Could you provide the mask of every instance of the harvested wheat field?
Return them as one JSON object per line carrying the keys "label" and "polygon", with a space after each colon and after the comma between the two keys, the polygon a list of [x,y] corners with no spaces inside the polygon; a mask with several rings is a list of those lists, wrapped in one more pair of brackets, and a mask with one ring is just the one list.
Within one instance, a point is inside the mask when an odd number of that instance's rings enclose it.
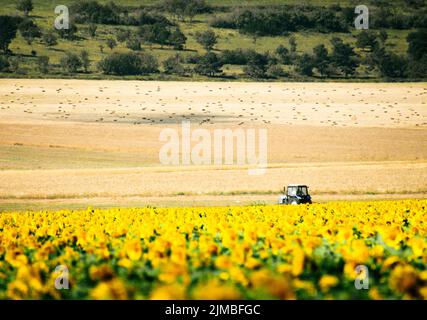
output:
{"label": "harvested wheat field", "polygon": [[[284,185],[297,182],[309,184],[315,201],[350,199],[425,198],[427,190],[427,85],[423,83],[228,83],[57,80],[9,80],[0,80],[0,209],[31,206],[38,207],[84,207],[90,204],[102,206],[185,205],[209,205],[264,202],[273,204]],[[249,175],[247,165],[163,165],[158,158],[163,142],[158,138],[164,128],[180,130],[182,120],[190,121],[193,130],[202,128],[212,132],[216,129],[267,129],[268,153],[267,169],[263,175]]]}

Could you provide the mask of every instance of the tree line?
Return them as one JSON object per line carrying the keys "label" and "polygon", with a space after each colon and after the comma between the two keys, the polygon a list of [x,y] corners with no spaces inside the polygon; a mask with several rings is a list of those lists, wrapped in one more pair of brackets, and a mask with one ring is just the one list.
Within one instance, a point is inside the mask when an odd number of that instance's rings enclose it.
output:
{"label": "tree line", "polygon": [[[196,54],[185,57],[177,54],[168,58],[161,63],[166,74],[176,74],[181,76],[190,75],[194,73],[211,77],[223,75],[223,66],[228,65],[244,65],[243,71],[248,77],[256,79],[277,78],[289,76],[282,66],[287,65],[293,65],[298,73],[303,76],[312,76],[316,73],[321,77],[348,77],[353,76],[360,65],[364,64],[369,68],[377,70],[382,77],[389,78],[423,78],[427,73],[427,31],[424,29],[408,34],[408,56],[400,56],[386,50],[384,44],[386,36],[377,34],[372,35],[368,30],[359,34],[357,38],[357,46],[369,52],[366,59],[361,59],[352,46],[336,36],[331,39],[331,51],[323,44],[315,46],[311,53],[298,54],[296,39],[290,36],[288,45],[279,45],[274,52],[261,53],[251,49],[224,50],[218,53],[212,51],[213,47],[208,45],[206,54]],[[107,57],[99,63],[98,68],[106,74],[127,75],[154,73],[159,72],[159,63],[153,55],[145,52],[139,53],[132,52],[130,53],[114,53]]]}

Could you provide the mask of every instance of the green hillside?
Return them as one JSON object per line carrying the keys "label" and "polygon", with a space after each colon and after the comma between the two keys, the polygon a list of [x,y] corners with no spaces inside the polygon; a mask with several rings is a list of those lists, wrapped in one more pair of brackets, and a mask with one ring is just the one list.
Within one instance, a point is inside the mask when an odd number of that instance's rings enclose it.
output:
{"label": "green hillside", "polygon": [[[426,55],[422,52],[416,59],[408,51],[407,36],[426,26],[426,7],[424,1],[368,1],[371,22],[369,30],[363,32],[370,35],[376,46],[360,47],[360,30],[356,30],[353,24],[355,1],[343,1],[287,1],[274,0],[262,1],[213,0],[195,1],[200,7],[192,15],[177,16],[173,6],[181,1],[139,1],[133,0],[115,1],[114,11],[117,15],[115,22],[106,22],[102,16],[82,13],[82,3],[95,3],[103,8],[111,5],[111,1],[63,1],[70,9],[70,18],[75,21],[76,31],[71,38],[62,38],[54,28],[56,1],[34,0],[28,18],[24,18],[24,12],[17,10],[17,1],[0,0],[0,15],[16,16],[33,21],[40,31],[38,36],[24,38],[21,26],[8,47],[8,51],[0,55],[0,77],[46,77],[151,79],[178,80],[241,80],[262,79],[270,81],[303,80],[321,80],[326,79],[371,81],[401,79],[420,80],[425,78]],[[131,53],[142,56],[152,56],[157,62],[145,71],[120,74],[113,69],[106,71],[99,66],[99,62],[115,53]],[[334,55],[333,38],[339,38],[354,51],[353,61],[340,61],[339,51]],[[170,33],[178,30],[187,38],[182,49],[172,45],[169,38],[165,40],[152,40],[165,30]],[[218,39],[212,49],[206,49],[198,40],[198,34],[212,29]],[[74,68],[72,58],[64,59],[70,51],[80,57],[82,50],[86,50],[89,62],[87,68],[78,64]],[[262,18],[279,12],[272,22],[266,22],[266,26],[258,26],[249,19],[243,20],[245,9],[261,24]],[[150,22],[145,30],[144,23],[152,18],[163,17],[167,23],[156,29]],[[322,44],[326,47],[327,55],[322,60],[313,52],[313,48]],[[50,46],[46,43],[44,34],[54,34],[57,44]],[[287,11],[292,13],[289,19],[298,19],[303,21],[281,25],[286,18]],[[129,37],[140,44],[140,50],[129,49]],[[280,45],[285,48],[285,53],[280,55],[277,49]],[[122,39],[118,39],[118,32],[129,34]],[[90,27],[97,29],[94,36],[90,36]],[[214,63],[217,59],[218,63],[212,72],[208,72]],[[349,63],[353,63],[348,74],[345,68]],[[297,43],[292,52],[291,38]],[[147,15],[144,21],[141,17],[141,11]],[[279,23],[276,30],[268,28]],[[334,28],[338,22],[343,30]],[[212,56],[203,60],[208,51]],[[169,58],[169,64],[165,66],[164,61]],[[147,32],[155,33],[149,38]],[[346,47],[340,55],[345,56]],[[3,31],[0,25],[0,36]]]}

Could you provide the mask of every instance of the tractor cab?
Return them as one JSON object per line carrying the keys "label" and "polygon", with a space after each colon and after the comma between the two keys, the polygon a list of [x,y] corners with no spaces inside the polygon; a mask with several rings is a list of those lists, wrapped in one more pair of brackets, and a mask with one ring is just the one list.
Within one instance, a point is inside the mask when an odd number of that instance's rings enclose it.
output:
{"label": "tractor cab", "polygon": [[286,187],[284,189],[284,193],[279,199],[279,204],[290,204],[294,205],[301,204],[312,203],[311,197],[309,194],[307,185],[293,184]]}

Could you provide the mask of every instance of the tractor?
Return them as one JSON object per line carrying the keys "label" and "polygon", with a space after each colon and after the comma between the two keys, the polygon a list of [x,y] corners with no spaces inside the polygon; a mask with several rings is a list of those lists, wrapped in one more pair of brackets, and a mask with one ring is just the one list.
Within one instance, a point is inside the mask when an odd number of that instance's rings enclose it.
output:
{"label": "tractor", "polygon": [[312,202],[311,197],[308,192],[308,187],[305,185],[296,184],[292,184],[287,187],[284,188],[284,193],[280,196],[279,200],[279,204],[289,204],[293,205],[304,204],[311,204]]}

